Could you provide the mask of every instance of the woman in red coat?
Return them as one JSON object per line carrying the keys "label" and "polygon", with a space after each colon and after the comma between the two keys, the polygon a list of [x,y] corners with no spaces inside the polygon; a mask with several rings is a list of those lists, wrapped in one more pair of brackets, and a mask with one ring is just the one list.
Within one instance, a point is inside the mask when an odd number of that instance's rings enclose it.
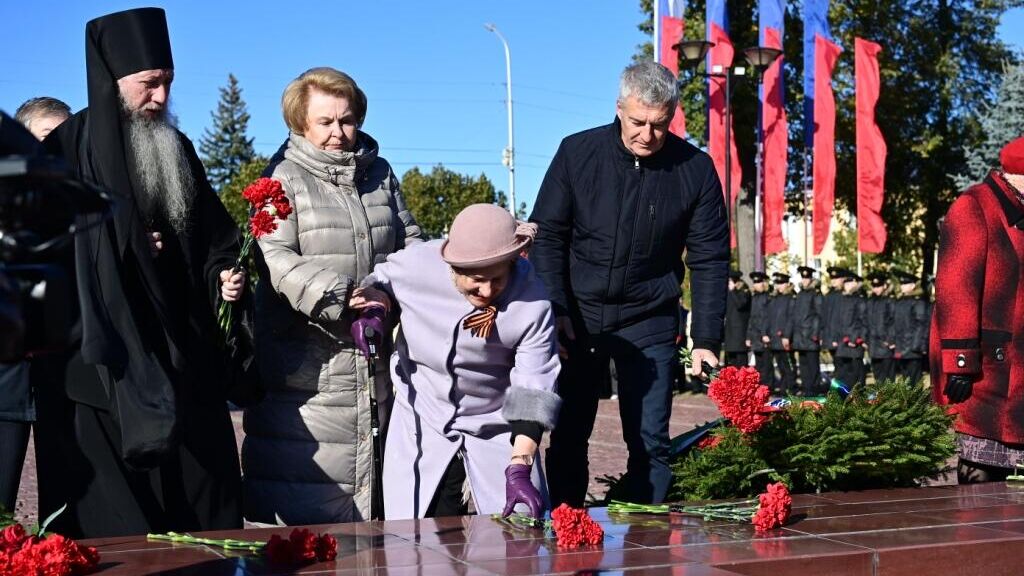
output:
{"label": "woman in red coat", "polygon": [[1017,462],[1024,464],[1024,281],[1024,138],[1016,139],[1001,150],[1002,171],[993,171],[983,182],[966,190],[951,206],[943,224],[936,284],[936,302],[931,334],[931,355],[934,396],[939,403],[951,404],[950,411],[958,416],[955,424],[959,455],[958,478],[961,483],[1003,480]]}

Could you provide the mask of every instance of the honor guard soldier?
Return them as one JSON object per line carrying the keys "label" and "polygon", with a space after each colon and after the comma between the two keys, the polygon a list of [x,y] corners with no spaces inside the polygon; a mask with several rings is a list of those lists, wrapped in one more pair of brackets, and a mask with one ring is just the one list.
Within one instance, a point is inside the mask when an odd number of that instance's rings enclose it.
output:
{"label": "honor guard soldier", "polygon": [[821,328],[822,328],[821,315],[823,299],[814,276],[816,269],[801,265],[797,270],[801,277],[800,290],[795,297],[792,316],[794,324],[792,340],[792,349],[798,353],[798,364],[802,390],[805,397],[821,392],[820,362]]}

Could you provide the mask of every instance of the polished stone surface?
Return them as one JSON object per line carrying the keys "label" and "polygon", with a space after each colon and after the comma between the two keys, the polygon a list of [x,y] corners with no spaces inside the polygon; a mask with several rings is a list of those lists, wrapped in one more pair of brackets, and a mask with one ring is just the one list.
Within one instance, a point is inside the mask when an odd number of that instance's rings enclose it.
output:
{"label": "polished stone surface", "polygon": [[[101,551],[101,574],[165,574],[233,576],[291,574],[451,575],[615,573],[689,576],[770,575],[858,575],[885,576],[909,574],[1024,574],[1024,485],[993,484],[937,487],[794,496],[793,517],[789,525],[766,534],[757,534],[750,525],[706,521],[690,516],[616,515],[595,507],[590,514],[606,529],[604,544],[575,550],[558,550],[553,538],[536,530],[509,527],[485,517],[463,517],[312,526],[314,532],[334,534],[339,543],[337,560],[295,568],[272,567],[256,555],[128,537],[85,541]],[[265,540],[275,533],[286,537],[291,528],[261,528],[241,531],[205,533],[208,537]]]}

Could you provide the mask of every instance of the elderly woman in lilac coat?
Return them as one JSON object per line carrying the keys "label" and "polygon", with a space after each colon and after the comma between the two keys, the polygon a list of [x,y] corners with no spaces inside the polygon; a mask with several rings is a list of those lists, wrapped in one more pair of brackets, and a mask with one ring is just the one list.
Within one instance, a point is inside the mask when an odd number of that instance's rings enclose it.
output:
{"label": "elderly woman in lilac coat", "polygon": [[352,303],[358,307],[398,305],[402,329],[390,364],[396,397],[386,440],[383,470],[383,495],[387,520],[465,514],[467,509],[463,488],[466,478],[477,513],[509,513],[520,503],[536,518],[544,514],[546,493],[537,448],[544,430],[554,427],[560,402],[555,390],[559,364],[552,311],[544,286],[521,253],[531,244],[536,228],[516,221],[508,212],[494,205],[478,204],[463,209],[452,224],[449,238],[412,246],[391,255],[366,278]]}

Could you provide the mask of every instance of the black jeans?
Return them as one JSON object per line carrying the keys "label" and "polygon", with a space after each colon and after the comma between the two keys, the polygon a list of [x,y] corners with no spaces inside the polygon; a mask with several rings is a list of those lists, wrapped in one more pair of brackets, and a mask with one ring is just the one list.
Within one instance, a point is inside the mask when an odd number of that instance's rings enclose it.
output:
{"label": "black jeans", "polygon": [[551,434],[546,463],[552,508],[564,502],[577,508],[584,504],[589,480],[588,457],[589,441],[596,418],[599,388],[595,385],[595,371],[606,369],[609,358],[614,358],[618,374],[618,401],[623,435],[628,451],[626,482],[626,499],[640,503],[663,502],[671,481],[669,423],[673,382],[677,361],[674,325],[669,331],[667,319],[656,317],[612,333],[579,338],[566,343],[570,357],[563,359],[558,391],[563,400],[557,424]]}

